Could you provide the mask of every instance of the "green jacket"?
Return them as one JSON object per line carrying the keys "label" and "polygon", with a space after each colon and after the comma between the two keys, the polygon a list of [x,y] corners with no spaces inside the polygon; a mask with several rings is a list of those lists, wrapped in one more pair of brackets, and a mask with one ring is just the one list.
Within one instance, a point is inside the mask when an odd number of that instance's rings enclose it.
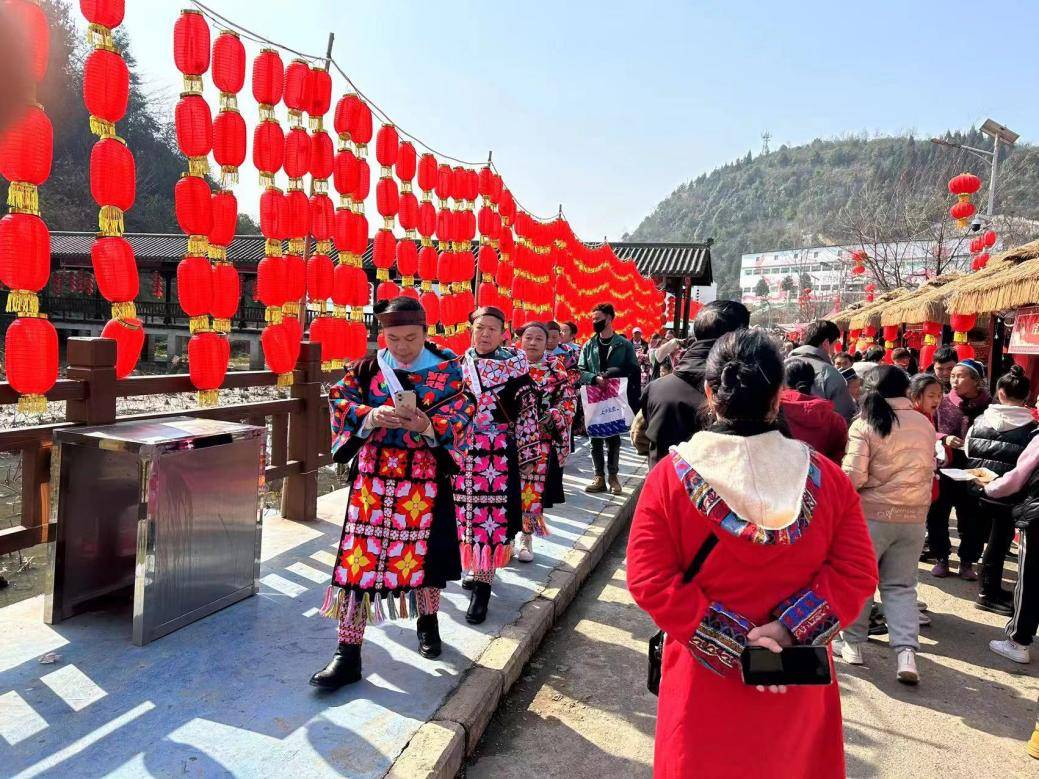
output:
{"label": "green jacket", "polygon": [[628,378],[627,396],[632,409],[638,409],[641,390],[641,374],[634,347],[630,341],[618,333],[614,333],[609,349],[605,366],[600,365],[598,342],[598,336],[594,335],[583,345],[578,363],[581,385],[591,385],[599,374],[605,374],[607,378]]}

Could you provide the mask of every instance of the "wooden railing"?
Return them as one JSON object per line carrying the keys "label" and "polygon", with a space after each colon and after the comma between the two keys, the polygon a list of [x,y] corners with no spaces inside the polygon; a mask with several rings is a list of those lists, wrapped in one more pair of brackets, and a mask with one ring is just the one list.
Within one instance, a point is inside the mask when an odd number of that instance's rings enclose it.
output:
{"label": "wooden railing", "polygon": [[[142,376],[117,380],[115,374],[115,341],[98,338],[69,338],[67,378],[57,382],[47,396],[50,401],[66,401],[66,419],[62,422],[0,431],[0,451],[21,457],[21,524],[0,531],[0,554],[9,553],[52,540],[54,528],[50,520],[50,459],[53,430],[78,425],[103,425],[126,419],[150,419],[179,414],[266,426],[270,419],[270,447],[267,458],[266,481],[282,480],[281,512],[286,518],[303,521],[315,520],[318,491],[317,472],[321,466],[329,463],[329,413],[322,382],[327,378],[320,369],[320,345],[303,342],[288,398],[224,406],[117,417],[116,404],[118,398],[195,391],[188,375]],[[276,384],[276,375],[268,371],[228,372],[222,388],[270,387]],[[0,406],[17,403],[17,393],[6,383],[0,383]]]}

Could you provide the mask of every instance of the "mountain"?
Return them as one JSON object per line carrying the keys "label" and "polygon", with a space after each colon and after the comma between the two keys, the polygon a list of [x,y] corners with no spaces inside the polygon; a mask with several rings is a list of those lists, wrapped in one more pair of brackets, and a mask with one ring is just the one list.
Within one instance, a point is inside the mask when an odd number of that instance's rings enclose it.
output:
{"label": "mountain", "polygon": [[[738,272],[741,254],[812,245],[858,244],[864,231],[888,241],[916,237],[928,226],[948,220],[947,210],[955,200],[947,191],[947,180],[964,171],[978,174],[988,187],[989,163],[965,151],[908,135],[895,137],[851,137],[815,140],[803,146],[786,147],[753,158],[752,153],[683,184],[661,202],[626,240],[663,241],[701,241],[713,237],[712,257],[721,295],[738,298]],[[1007,246],[1039,237],[1039,147],[1019,143],[1001,158],[996,197],[997,226]],[[989,150],[992,142],[975,129],[965,133],[947,132],[943,140]],[[980,211],[984,210],[987,188],[974,199]]]}

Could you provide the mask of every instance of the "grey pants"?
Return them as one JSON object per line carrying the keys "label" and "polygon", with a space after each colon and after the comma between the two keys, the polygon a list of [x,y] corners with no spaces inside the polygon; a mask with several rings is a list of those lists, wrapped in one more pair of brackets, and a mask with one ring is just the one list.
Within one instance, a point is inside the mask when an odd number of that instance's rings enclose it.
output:
{"label": "grey pants", "polygon": [[[895,650],[906,648],[918,649],[919,618],[917,604],[917,572],[926,530],[925,523],[914,524],[896,523],[866,520],[878,562],[879,574],[879,589],[889,631],[890,645]],[[842,634],[847,643],[861,643],[867,640],[868,621],[873,602],[872,596],[865,604],[862,613]]]}

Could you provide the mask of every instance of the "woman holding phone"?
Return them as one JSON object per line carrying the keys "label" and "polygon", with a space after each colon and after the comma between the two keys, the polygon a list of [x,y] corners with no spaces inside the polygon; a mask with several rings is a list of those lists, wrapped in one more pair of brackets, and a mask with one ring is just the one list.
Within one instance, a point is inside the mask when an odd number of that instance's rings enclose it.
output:
{"label": "woman holding phone", "polygon": [[[876,564],[857,494],[840,468],[805,444],[785,437],[776,426],[784,377],[783,361],[775,341],[764,332],[744,330],[722,336],[710,351],[705,368],[705,392],[714,423],[677,447],[648,474],[635,514],[628,543],[628,587],[635,600],[666,633],[659,696],[655,758],[655,776],[845,776],[839,692],[829,660],[830,684],[763,687],[745,683],[742,666],[744,651],[759,646],[776,653],[791,647],[826,647],[841,626],[853,620],[877,584]],[[695,576],[686,580],[686,570],[704,548],[710,550]]]}

